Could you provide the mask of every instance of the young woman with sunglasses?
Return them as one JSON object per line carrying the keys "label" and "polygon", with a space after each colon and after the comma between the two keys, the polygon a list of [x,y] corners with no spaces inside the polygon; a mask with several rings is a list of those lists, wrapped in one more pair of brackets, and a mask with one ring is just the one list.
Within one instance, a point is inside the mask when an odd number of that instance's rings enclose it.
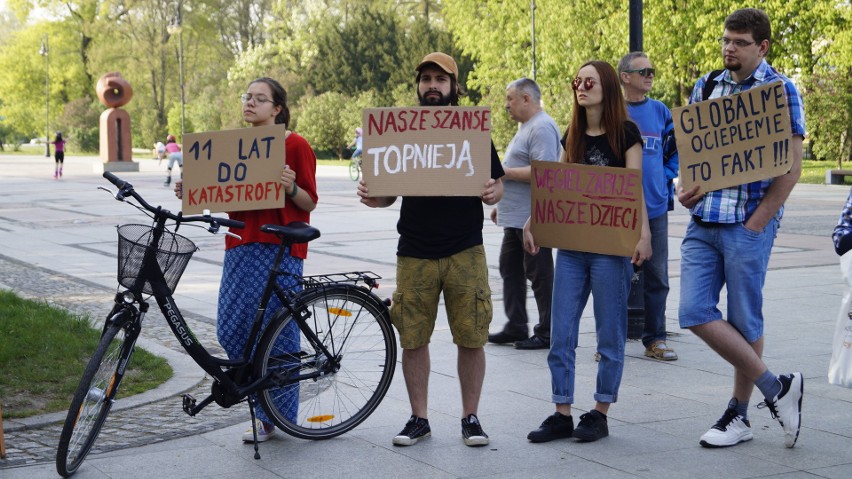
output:
{"label": "young woman with sunglasses", "polygon": [[[242,240],[226,236],[224,264],[219,293],[217,320],[217,337],[230,358],[237,358],[241,356],[266,280],[266,273],[271,268],[280,240],[274,235],[261,232],[259,227],[264,224],[285,224],[295,221],[310,222],[310,212],[315,209],[318,199],[316,188],[316,156],[307,141],[297,133],[287,130],[285,142],[286,162],[280,176],[286,196],[285,205],[281,208],[247,211],[229,212],[230,218],[245,222],[245,229],[235,230]],[[290,116],[285,89],[276,80],[269,78],[258,78],[250,83],[245,93],[240,96],[243,119],[253,127],[280,124],[289,126]],[[304,260],[307,254],[307,244],[293,245],[281,267],[297,277],[302,275]],[[266,417],[261,408],[256,408],[258,442],[268,440],[275,432],[272,422]],[[298,409],[298,394],[286,394],[290,404],[282,405],[289,408],[294,419]],[[295,287],[295,281],[289,276],[279,276],[279,282],[286,290]],[[274,295],[267,309],[267,321],[280,306]],[[253,441],[252,427],[242,434],[243,441]],[[290,326],[294,339],[298,333],[297,326],[293,322]],[[176,182],[175,193],[182,198],[181,184]]]}
{"label": "young woman with sunglasses", "polygon": [[[528,439],[533,442],[545,442],[560,438],[574,437],[582,441],[593,441],[608,436],[607,415],[610,404],[616,402],[623,369],[627,324],[627,301],[633,269],[631,263],[638,266],[651,257],[651,236],[643,201],[641,237],[631,258],[559,249],[556,255],[552,312],[551,343],[548,361],[552,379],[552,398],[557,411],[545,420],[539,428],[529,433]],[[603,61],[590,61],[582,66],[572,84],[574,91],[573,115],[565,136],[565,150],[561,161],[591,165],[642,169],[642,140],[637,126],[628,117],[618,78],[612,66]],[[593,297],[597,339],[597,350],[600,354],[597,376],[594,408],[582,416],[575,429],[570,409],[574,401],[575,368],[580,319],[590,293]],[[534,255],[539,249],[531,232],[529,219],[524,228],[525,248]]]}

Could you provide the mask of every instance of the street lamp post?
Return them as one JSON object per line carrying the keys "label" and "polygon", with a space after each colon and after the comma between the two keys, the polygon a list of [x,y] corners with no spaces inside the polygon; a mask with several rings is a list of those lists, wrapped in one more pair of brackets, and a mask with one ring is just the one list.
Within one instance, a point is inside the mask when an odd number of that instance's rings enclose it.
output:
{"label": "street lamp post", "polygon": [[46,124],[45,128],[46,134],[46,151],[45,156],[50,158],[49,127],[49,59],[48,55],[49,51],[48,37],[46,34],[40,46],[39,54],[45,57],[46,72],[45,91],[46,113]]}
{"label": "street lamp post", "polygon": [[179,41],[179,49],[178,51],[179,67],[180,99],[181,103],[181,141],[182,143],[185,129],[185,94],[183,74],[183,60],[182,37],[181,1],[179,1],[176,7],[176,13],[171,23],[168,25],[167,30],[170,34],[177,34]]}
{"label": "street lamp post", "polygon": [[537,73],[536,68],[536,54],[535,31],[535,15],[536,5],[535,0],[531,0],[531,38],[532,42],[531,46],[532,52],[532,80],[536,82],[536,77]]}

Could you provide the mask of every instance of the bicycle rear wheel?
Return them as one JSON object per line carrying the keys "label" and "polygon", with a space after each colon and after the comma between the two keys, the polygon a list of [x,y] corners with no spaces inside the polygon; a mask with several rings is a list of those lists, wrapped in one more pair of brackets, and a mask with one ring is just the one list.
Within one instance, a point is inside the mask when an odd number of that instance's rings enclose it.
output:
{"label": "bicycle rear wheel", "polygon": [[78,469],[91,449],[110,411],[128,360],[132,352],[134,339],[127,336],[125,329],[113,323],[105,329],[94,353],[89,361],[74,395],[62,430],[58,446],[56,460],[57,472],[64,477],[69,477]]}
{"label": "bicycle rear wheel", "polygon": [[392,380],[396,361],[396,343],[386,306],[376,297],[364,289],[351,285],[333,285],[304,291],[297,300],[297,312],[307,313],[306,322],[329,352],[339,363],[339,369],[335,370],[329,363],[329,358],[300,331],[295,335],[294,320],[289,314],[279,313],[263,336],[257,350],[255,360],[255,372],[259,378],[268,372],[290,372],[290,376],[323,372],[322,376],[297,383],[268,389],[258,393],[258,400],[272,421],[288,434],[305,439],[328,439],[349,431],[365,420],[376,408],[385,395]]}

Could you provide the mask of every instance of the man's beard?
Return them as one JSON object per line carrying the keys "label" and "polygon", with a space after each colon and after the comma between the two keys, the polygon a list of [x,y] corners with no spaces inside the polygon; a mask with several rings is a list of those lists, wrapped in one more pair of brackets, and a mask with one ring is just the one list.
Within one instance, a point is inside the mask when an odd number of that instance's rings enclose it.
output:
{"label": "man's beard", "polygon": [[[418,91],[420,106],[447,106],[451,105],[452,100],[450,96],[446,96],[439,92],[437,92],[440,96],[440,98],[436,98],[433,96],[421,96]],[[427,93],[433,93],[432,91]]]}
{"label": "man's beard", "polygon": [[730,63],[726,60],[723,62],[725,67],[730,71],[735,71],[733,72],[739,71],[742,67],[742,63],[738,60],[732,60]]}

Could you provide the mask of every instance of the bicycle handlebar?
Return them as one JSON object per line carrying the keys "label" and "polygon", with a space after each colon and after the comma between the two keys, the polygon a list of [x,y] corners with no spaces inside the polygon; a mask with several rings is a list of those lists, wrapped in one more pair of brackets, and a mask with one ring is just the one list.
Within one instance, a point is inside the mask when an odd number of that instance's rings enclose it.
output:
{"label": "bicycle handlebar", "polygon": [[215,217],[208,214],[189,216],[183,216],[180,212],[176,215],[160,207],[155,207],[151,205],[140,195],[136,192],[130,183],[118,177],[111,172],[105,171],[102,175],[120,190],[114,195],[117,200],[122,201],[129,196],[137,200],[142,207],[156,216],[163,217],[174,221],[178,223],[195,222],[202,222],[210,224],[211,228],[218,229],[219,226],[225,226],[229,228],[237,228],[241,229],[245,227],[244,222],[221,217]]}

